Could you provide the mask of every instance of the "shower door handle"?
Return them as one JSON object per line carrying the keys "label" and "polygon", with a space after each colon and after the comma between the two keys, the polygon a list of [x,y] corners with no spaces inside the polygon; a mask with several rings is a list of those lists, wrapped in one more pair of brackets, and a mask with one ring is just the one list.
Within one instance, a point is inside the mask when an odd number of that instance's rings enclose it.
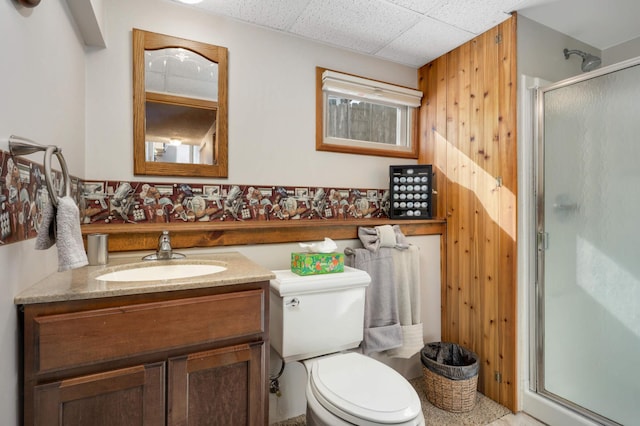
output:
{"label": "shower door handle", "polygon": [[578,204],[570,199],[573,198],[569,194],[563,193],[565,194],[560,194],[555,197],[555,201],[553,204],[553,209],[557,212],[564,212],[568,213],[578,210]]}
{"label": "shower door handle", "polygon": [[547,250],[549,247],[549,234],[545,232],[539,232],[537,235],[537,246],[539,251]]}
{"label": "shower door handle", "polygon": [[554,204],[553,207],[556,211],[573,211],[577,210],[578,207],[576,203],[573,203],[569,204]]}

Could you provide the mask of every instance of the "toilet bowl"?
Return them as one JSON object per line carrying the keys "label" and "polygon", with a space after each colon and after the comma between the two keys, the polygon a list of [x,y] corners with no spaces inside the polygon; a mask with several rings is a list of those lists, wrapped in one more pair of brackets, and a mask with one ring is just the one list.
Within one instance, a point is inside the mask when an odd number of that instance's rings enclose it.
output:
{"label": "toilet bowl", "polygon": [[306,391],[307,406],[306,419],[308,426],[332,426],[351,425],[374,426],[390,425],[399,426],[419,426],[425,424],[419,397],[408,381],[393,369],[378,361],[357,353],[344,353],[307,360],[303,362],[308,373]]}
{"label": "toilet bowl", "polygon": [[299,276],[288,270],[274,271],[276,278],[270,282],[270,335],[271,345],[284,362],[302,361],[307,373],[306,393],[307,405],[307,425],[314,426],[361,425],[366,426],[419,426],[425,424],[419,397],[413,387],[402,375],[381,362],[351,350],[357,348],[362,340],[364,331],[365,290],[371,280],[366,272],[345,266],[344,272],[322,275]]}

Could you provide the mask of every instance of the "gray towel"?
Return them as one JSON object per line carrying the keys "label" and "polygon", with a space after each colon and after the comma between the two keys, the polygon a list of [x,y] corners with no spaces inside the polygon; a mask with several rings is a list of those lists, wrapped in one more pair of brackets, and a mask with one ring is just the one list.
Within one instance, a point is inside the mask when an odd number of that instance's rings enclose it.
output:
{"label": "gray towel", "polygon": [[[381,230],[382,227],[366,228],[368,227],[358,227],[358,236],[364,247],[369,250],[374,252],[381,248],[382,248],[380,236],[381,231],[384,232],[388,232],[385,230]],[[396,245],[395,243],[395,248],[400,249],[406,249],[409,245],[404,235],[401,231],[398,225],[390,226],[395,234]],[[388,227],[391,225],[384,225],[384,227]]]}
{"label": "gray towel", "polygon": [[401,347],[386,352],[388,356],[402,358],[409,358],[419,352],[424,346],[420,304],[421,300],[419,250],[417,246],[410,245],[407,250],[393,250],[392,254],[394,265],[394,278],[398,303],[399,319],[403,334],[403,343]]}
{"label": "gray towel", "polygon": [[399,322],[396,295],[396,291],[393,280],[394,273],[393,268],[393,260],[391,251],[396,249],[382,248],[375,252],[365,249],[345,249],[346,256],[345,263],[349,266],[366,271],[371,276],[371,282],[366,291],[364,327],[364,335],[361,347],[365,355],[398,347],[402,345],[402,330]]}
{"label": "gray towel", "polygon": [[55,244],[56,235],[56,219],[55,221],[56,210],[52,203],[49,200],[45,205],[42,213],[43,215],[37,234],[35,246],[36,250],[46,250]]}
{"label": "gray towel", "polygon": [[80,227],[79,210],[73,199],[68,196],[63,197],[57,197],[58,205],[56,209],[51,203],[47,203],[44,210],[42,222],[36,240],[36,249],[43,250],[51,247],[55,243],[58,250],[58,271],[61,272],[71,269],[79,268],[88,264],[88,260],[84,249]]}

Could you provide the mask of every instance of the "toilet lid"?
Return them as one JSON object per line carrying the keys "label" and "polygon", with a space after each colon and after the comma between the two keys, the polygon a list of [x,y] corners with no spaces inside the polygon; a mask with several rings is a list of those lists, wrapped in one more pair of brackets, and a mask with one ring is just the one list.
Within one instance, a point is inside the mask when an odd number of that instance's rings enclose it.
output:
{"label": "toilet lid", "polygon": [[368,420],[372,422],[393,424],[406,422],[418,416],[421,410],[421,405],[417,393],[407,380],[393,369],[373,359],[357,353],[348,353],[316,360],[311,372],[312,387],[314,394],[320,403],[328,410],[340,417],[345,413],[358,419]]}

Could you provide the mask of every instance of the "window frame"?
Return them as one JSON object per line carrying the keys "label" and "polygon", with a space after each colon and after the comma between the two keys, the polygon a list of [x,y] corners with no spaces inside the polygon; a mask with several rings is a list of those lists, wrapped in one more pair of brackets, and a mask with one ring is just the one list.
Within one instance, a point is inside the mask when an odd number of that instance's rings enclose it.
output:
{"label": "window frame", "polygon": [[[323,76],[326,71],[365,80],[372,87],[383,86],[387,87],[394,86],[403,90],[408,89],[401,86],[370,79],[356,75],[339,72],[316,66],[316,150],[343,153],[380,156],[417,159],[419,150],[417,124],[419,107],[410,107],[407,111],[406,118],[408,122],[406,134],[408,146],[393,145],[377,142],[325,137],[325,100],[328,92],[323,91]],[[345,95],[347,98],[364,100],[366,102],[374,103],[369,99]],[[385,102],[380,102],[381,105],[389,105]]]}

